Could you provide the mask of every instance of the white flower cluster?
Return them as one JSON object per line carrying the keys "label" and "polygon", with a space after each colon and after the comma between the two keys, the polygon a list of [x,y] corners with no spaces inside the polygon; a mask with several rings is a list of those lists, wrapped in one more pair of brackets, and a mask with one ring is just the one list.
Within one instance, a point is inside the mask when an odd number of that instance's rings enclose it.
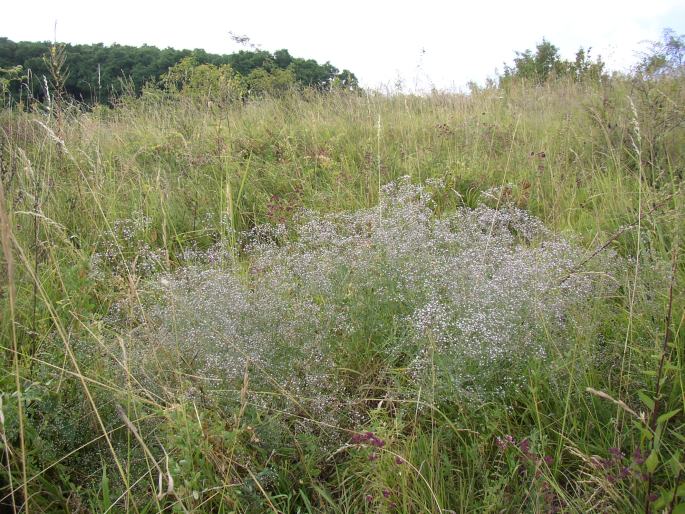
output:
{"label": "white flower cluster", "polygon": [[94,278],[100,278],[110,273],[125,275],[132,273],[139,276],[149,276],[163,269],[166,258],[166,254],[164,250],[152,247],[144,241],[143,234],[152,226],[152,219],[136,211],[131,218],[115,220],[98,242],[97,251],[92,255],[90,264],[91,274]]}
{"label": "white flower cluster", "polygon": [[384,186],[379,207],[355,212],[324,215],[302,212],[290,237],[283,226],[262,226],[245,235],[242,243],[248,254],[247,266],[225,269],[193,265],[164,278],[160,286],[165,296],[145,330],[157,348],[178,349],[198,368],[192,372],[239,384],[247,368],[261,390],[272,390],[272,398],[287,398],[304,414],[341,423],[340,416],[354,417],[354,390],[339,371],[348,367],[342,348],[356,337],[368,340],[388,368],[405,370],[403,383],[439,394],[441,398],[484,398],[515,386],[532,360],[547,359],[570,343],[563,331],[579,309],[611,287],[607,277],[617,262],[613,257],[602,260],[603,273],[570,273],[584,255],[583,250],[550,232],[537,218],[511,206],[498,211],[484,206],[461,210],[440,218],[434,215],[427,190],[406,180]]}

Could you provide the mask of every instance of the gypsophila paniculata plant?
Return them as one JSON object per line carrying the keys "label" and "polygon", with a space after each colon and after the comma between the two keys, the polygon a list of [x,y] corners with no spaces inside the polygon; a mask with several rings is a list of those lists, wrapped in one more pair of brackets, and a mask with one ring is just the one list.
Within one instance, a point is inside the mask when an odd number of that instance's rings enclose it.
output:
{"label": "gypsophila paniculata plant", "polygon": [[[379,207],[359,211],[322,215],[309,211],[302,212],[292,225],[259,226],[242,237],[247,266],[192,265],[160,278],[154,289],[158,305],[148,310],[148,322],[139,331],[149,339],[149,346],[138,346],[142,365],[163,360],[160,355],[178,353],[182,363],[190,373],[239,388],[247,371],[254,397],[265,408],[277,408],[336,426],[355,426],[363,396],[341,369],[350,367],[341,350],[355,337],[361,336],[376,348],[387,369],[400,370],[399,382],[438,401],[479,401],[505,396],[525,382],[528,366],[562,357],[572,342],[566,330],[582,310],[613,287],[610,277],[618,259],[606,253],[591,262],[596,272],[573,270],[586,251],[547,229],[539,219],[510,205],[494,209],[483,205],[436,217],[427,190],[404,179],[384,186]],[[355,380],[374,381],[360,369]]]}
{"label": "gypsophila paniculata plant", "polygon": [[152,224],[152,219],[137,211],[131,218],[119,219],[113,221],[101,235],[97,244],[97,249],[91,258],[91,276],[95,279],[101,279],[112,274],[117,275],[127,275],[132,273],[141,276],[151,275],[163,269],[166,258],[165,252],[161,249],[151,247],[145,240],[144,235],[150,228]]}

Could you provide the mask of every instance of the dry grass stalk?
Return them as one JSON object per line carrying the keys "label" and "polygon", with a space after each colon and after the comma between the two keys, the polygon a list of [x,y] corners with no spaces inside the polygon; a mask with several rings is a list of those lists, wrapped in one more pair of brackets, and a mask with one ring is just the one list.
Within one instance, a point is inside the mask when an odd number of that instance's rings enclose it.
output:
{"label": "dry grass stalk", "polygon": [[[5,193],[3,184],[0,179],[0,241],[5,259],[9,298],[11,332],[13,356],[13,365],[18,409],[21,462],[22,486],[24,497],[23,510],[29,514],[29,495],[27,482],[26,453],[24,419],[24,408],[19,363],[19,355],[15,320],[16,306],[16,292],[14,280],[14,262],[12,250],[12,239],[11,228],[5,203]],[[17,506],[13,500],[13,510]]]}

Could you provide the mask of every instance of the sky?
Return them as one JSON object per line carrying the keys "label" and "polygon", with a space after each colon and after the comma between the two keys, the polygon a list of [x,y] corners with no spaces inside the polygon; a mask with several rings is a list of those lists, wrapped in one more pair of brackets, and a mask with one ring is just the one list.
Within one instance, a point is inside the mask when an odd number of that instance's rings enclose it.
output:
{"label": "sky", "polygon": [[637,60],[636,53],[647,48],[645,41],[658,40],[666,26],[685,34],[685,0],[579,0],[560,2],[549,0],[486,1],[386,0],[307,1],[251,0],[234,1],[120,0],[111,3],[73,0],[55,1],[35,0],[31,2],[7,2],[0,15],[0,35],[15,41],[52,41],[55,34],[59,42],[143,45],[192,49],[201,48],[212,53],[231,53],[245,48],[231,39],[230,33],[249,37],[252,43],[269,52],[286,47],[294,56],[330,62],[340,69],[351,69],[365,87],[393,87],[400,82],[404,90],[448,89],[461,90],[470,81],[482,83],[513,60],[516,50],[533,49],[544,37],[560,49],[562,57],[571,59],[579,47],[592,47],[592,55],[600,55],[611,70],[625,70]]}

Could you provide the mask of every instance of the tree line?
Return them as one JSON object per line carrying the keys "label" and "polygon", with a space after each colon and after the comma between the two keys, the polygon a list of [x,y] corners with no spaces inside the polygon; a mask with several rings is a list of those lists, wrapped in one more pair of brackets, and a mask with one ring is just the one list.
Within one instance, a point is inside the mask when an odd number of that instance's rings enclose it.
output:
{"label": "tree line", "polygon": [[[49,96],[68,96],[81,102],[108,104],[123,93],[138,95],[147,88],[212,101],[226,102],[266,94],[276,94],[296,88],[313,88],[323,91],[334,89],[359,89],[355,74],[346,69],[341,71],[329,62],[320,65],[316,60],[294,57],[286,49],[270,52],[254,48],[227,55],[212,54],[200,49],[190,50],[162,49],[146,45],[139,47],[119,45],[87,44],[76,45],[45,42],[15,42],[0,36],[0,105],[10,103],[30,104],[32,100],[50,100]],[[506,64],[497,82],[488,78],[488,87],[504,87],[516,81],[540,84],[561,78],[582,81],[598,81],[607,77],[606,66],[601,57],[592,58],[590,49],[580,48],[572,60],[563,59],[555,45],[544,39],[534,49],[516,52],[512,65]],[[685,36],[665,28],[662,40],[652,42],[632,70],[633,77],[646,79],[682,74],[685,67]],[[470,88],[479,87],[474,83],[469,83]]]}
{"label": "tree line", "polygon": [[[558,47],[544,38],[536,46],[534,50],[517,51],[511,65],[505,63],[503,74],[499,76],[499,86],[505,87],[513,81],[521,80],[540,85],[559,78],[570,78],[576,81],[596,81],[607,78],[606,64],[600,56],[592,59],[591,48],[580,47],[572,60],[562,58]],[[663,30],[661,40],[646,42],[647,47],[638,54],[636,62],[628,74],[635,78],[648,80],[666,76],[682,76],[685,72],[685,35],[676,33],[673,29],[667,28]]]}
{"label": "tree line", "polygon": [[357,88],[358,84],[355,74],[345,69],[341,71],[329,62],[320,65],[316,60],[293,57],[286,48],[272,53],[264,50],[244,50],[226,55],[212,54],[200,49],[190,50],[162,49],[146,45],[138,47],[115,44],[108,46],[101,44],[56,44],[48,42],[16,42],[0,36],[0,93],[17,98],[42,98],[49,93],[50,83],[56,78],[62,82],[64,93],[79,101],[91,103],[107,103],[123,92],[140,93],[147,84],[160,85],[174,67],[182,63],[218,70],[232,70],[232,76],[240,78],[242,92],[261,91],[269,87],[311,87],[324,90],[334,87]]}

